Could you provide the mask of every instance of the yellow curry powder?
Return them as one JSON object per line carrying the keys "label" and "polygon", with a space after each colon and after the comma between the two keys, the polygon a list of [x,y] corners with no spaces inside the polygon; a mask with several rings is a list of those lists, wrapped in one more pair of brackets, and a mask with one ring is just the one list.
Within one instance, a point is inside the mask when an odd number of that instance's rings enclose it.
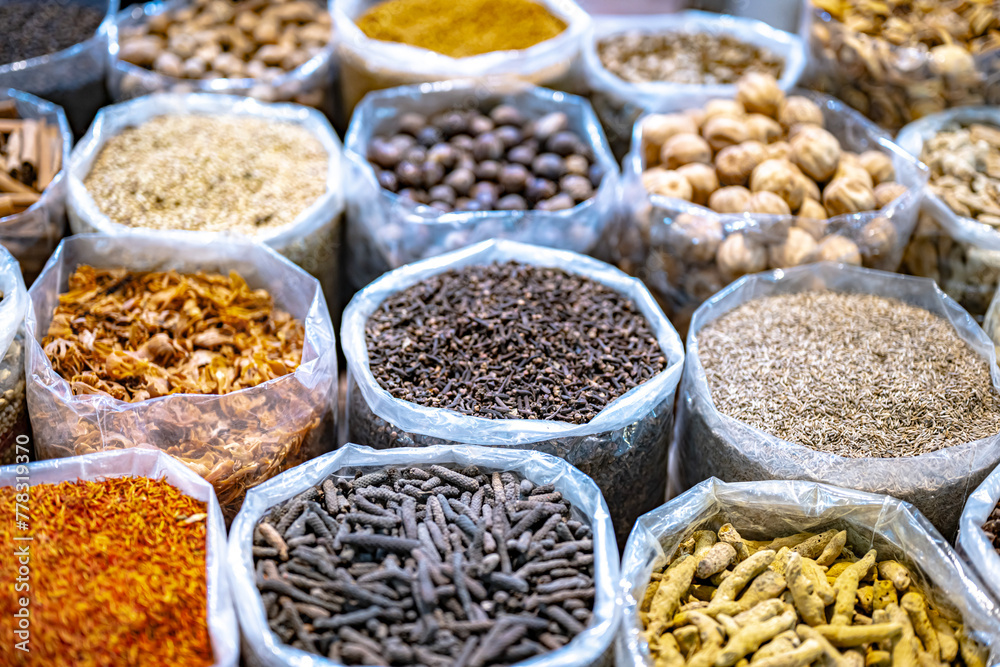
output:
{"label": "yellow curry powder", "polygon": [[497,51],[525,49],[557,36],[566,29],[567,24],[542,5],[530,0],[393,0],[389,0],[372,8],[357,21],[357,25],[369,38],[401,43],[430,50],[451,57],[468,57]]}

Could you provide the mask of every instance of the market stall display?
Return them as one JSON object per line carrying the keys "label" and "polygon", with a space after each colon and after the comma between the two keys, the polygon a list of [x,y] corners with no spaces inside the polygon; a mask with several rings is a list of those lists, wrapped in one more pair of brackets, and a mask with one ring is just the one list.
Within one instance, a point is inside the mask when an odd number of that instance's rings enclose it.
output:
{"label": "market stall display", "polygon": [[993,472],[971,495],[960,520],[959,532],[956,544],[958,551],[983,583],[986,591],[1000,605],[1000,469]]}
{"label": "market stall display", "polygon": [[176,238],[166,246],[156,236],[132,234],[127,237],[75,236],[63,242],[30,292],[31,303],[26,320],[28,401],[39,457],[58,458],[109,449],[152,447],[176,456],[215,486],[223,511],[230,520],[238,510],[247,489],[331,446],[337,371],[335,341],[329,315],[318,282],[263,246],[231,238],[225,245],[206,246],[196,237]]}
{"label": "market stall display", "polygon": [[104,84],[110,36],[114,29],[114,17],[119,5],[118,0],[14,0],[0,6],[0,19],[4,28],[0,44],[0,89],[12,88],[39,96],[62,107],[76,136],[82,135],[100,107],[108,102]]}
{"label": "market stall display", "polygon": [[249,236],[277,250],[319,280],[331,309],[337,303],[341,222],[344,200],[341,163],[341,145],[328,121],[318,111],[293,104],[268,104],[237,96],[162,93],[105,108],[73,154],[68,171],[68,212],[72,232],[126,236],[138,230],[154,229],[166,244],[178,235],[175,230],[194,231],[204,243],[223,242],[233,234]]}
{"label": "market stall display", "polygon": [[624,199],[632,214],[619,241],[619,262],[628,272],[641,276],[654,291],[675,327],[684,332],[695,309],[706,299],[742,275],[820,261],[833,261],[895,271],[916,221],[928,170],[901,150],[880,129],[836,100],[803,90],[787,97],[770,75],[752,74],[742,77],[735,100],[712,100],[701,109],[648,116],[639,121],[625,168]]}
{"label": "market stall display", "polygon": [[896,138],[900,147],[923,161],[931,170],[920,218],[903,256],[902,270],[910,274],[932,278],[950,295],[978,319],[983,317],[1000,282],[1000,189],[1000,115],[994,107],[961,107],[925,117],[904,127]]}
{"label": "market stall display", "polygon": [[978,590],[978,582],[967,574],[954,551],[915,508],[892,498],[806,482],[769,482],[726,484],[711,478],[639,520],[623,557],[624,631],[619,647],[619,665],[733,665],[744,659],[760,665],[859,664],[994,664],[1000,655],[1000,612]]}
{"label": "market stall display", "polygon": [[[14,463],[17,451],[16,447],[18,436],[26,436],[28,428],[28,415],[25,396],[24,355],[24,334],[23,323],[28,301],[27,292],[16,259],[4,249],[0,248],[0,349],[3,353],[0,357],[0,466]],[[25,452],[30,451],[30,447],[25,446]]]}
{"label": "market stall display", "polygon": [[[594,479],[607,497],[620,541],[637,516],[658,504],[665,495],[667,440],[673,421],[673,401],[684,358],[679,338],[641,284],[605,263],[574,254],[504,241],[491,241],[395,270],[356,295],[344,313],[342,336],[348,368],[346,435],[340,439],[379,448],[454,443],[537,450],[560,456]],[[407,319],[421,312],[434,313],[421,325]]]}
{"label": "market stall display", "polygon": [[358,107],[345,140],[348,162],[348,255],[345,265],[358,289],[388,270],[495,237],[582,252],[591,252],[618,212],[618,170],[596,117],[586,100],[558,92],[516,84],[490,86],[459,81],[398,88],[369,95]]}
{"label": "market stall display", "polygon": [[[133,450],[92,454],[71,459],[0,467],[0,496],[6,506],[24,505],[24,527],[7,520],[0,527],[0,540],[13,554],[0,562],[0,579],[13,583],[21,567],[29,572],[24,597],[5,595],[0,605],[6,618],[16,618],[18,611],[26,610],[29,617],[26,646],[31,659],[49,665],[88,664],[121,664],[122,656],[141,655],[143,661],[200,666],[236,667],[239,659],[239,634],[225,569],[226,532],[223,518],[212,487],[170,456],[153,451]],[[27,558],[13,556],[17,547]],[[3,652],[16,650],[8,642]]]}
{"label": "market stall display", "polygon": [[541,453],[454,445],[377,451],[351,444],[303,465],[250,492],[232,528],[229,550],[232,583],[251,660],[268,667],[326,662],[308,654],[328,656],[333,663],[507,665],[533,657],[532,664],[548,666],[575,664],[585,666],[609,664],[611,644],[620,624],[615,598],[619,560],[607,506],[594,482],[564,462]]}
{"label": "market stall display", "polygon": [[130,99],[154,92],[209,92],[247,95],[268,102],[291,101],[333,113],[332,20],[325,0],[280,0],[265,2],[242,0],[221,3],[214,0],[174,0],[170,2],[154,2],[124,10],[117,16],[118,40],[112,51],[113,60],[109,74],[109,89],[116,100]]}

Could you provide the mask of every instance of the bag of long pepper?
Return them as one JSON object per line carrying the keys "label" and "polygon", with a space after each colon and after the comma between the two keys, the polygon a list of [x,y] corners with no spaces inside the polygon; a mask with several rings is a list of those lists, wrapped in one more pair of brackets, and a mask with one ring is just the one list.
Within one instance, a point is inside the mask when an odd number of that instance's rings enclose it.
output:
{"label": "bag of long pepper", "polygon": [[249,664],[259,666],[333,667],[344,664],[509,665],[529,660],[533,667],[610,665],[620,618],[616,601],[619,556],[607,505],[594,482],[564,461],[539,452],[466,446],[436,446],[379,451],[351,444],[297,467],[251,491],[233,525],[229,547],[230,572]]}
{"label": "bag of long pepper", "polygon": [[956,548],[975,573],[976,572],[995,601],[1000,605],[1000,468],[997,468],[970,497],[960,520],[959,531]]}

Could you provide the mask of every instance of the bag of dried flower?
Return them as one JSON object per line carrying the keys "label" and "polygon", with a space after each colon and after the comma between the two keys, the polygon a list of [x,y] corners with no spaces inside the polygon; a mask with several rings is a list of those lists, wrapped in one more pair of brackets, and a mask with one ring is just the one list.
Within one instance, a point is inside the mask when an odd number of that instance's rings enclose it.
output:
{"label": "bag of dried flower", "polygon": [[[579,97],[519,83],[481,84],[462,81],[402,87],[370,94],[359,106],[344,141],[348,165],[348,275],[357,290],[388,270],[495,237],[582,252],[592,252],[617,213],[619,171],[590,103]],[[433,180],[423,180],[427,197],[396,175],[411,166],[410,151],[424,154],[423,171],[434,174]],[[422,134],[419,143],[401,156],[385,156],[388,161],[378,164],[382,148],[400,139],[416,144],[410,133]],[[455,117],[468,127],[450,127],[454,110],[478,117]],[[420,129],[400,126],[421,118],[428,126]],[[452,153],[445,169],[440,169],[438,153]],[[480,187],[491,189],[486,200],[476,196]],[[573,173],[569,166],[573,161],[584,163]],[[387,174],[395,190],[382,186]],[[550,142],[560,140],[569,145],[553,147]],[[458,184],[464,172],[471,182]],[[537,196],[531,190],[533,181],[539,185]],[[504,136],[507,130],[514,136],[509,142]],[[501,172],[487,175],[487,167]],[[518,202],[508,208],[507,199]],[[434,201],[433,195],[449,201]]]}
{"label": "bag of dried flower", "polygon": [[543,453],[459,445],[402,448],[384,451],[348,444],[336,451],[296,467],[248,493],[246,503],[233,524],[229,546],[230,576],[250,663],[256,667],[280,667],[293,664],[314,667],[340,665],[339,661],[315,656],[283,643],[271,630],[256,582],[253,550],[255,529],[271,508],[286,500],[301,496],[334,474],[349,479],[361,473],[378,472],[390,466],[400,468],[455,465],[465,468],[473,465],[482,472],[501,471],[518,474],[535,486],[550,485],[554,492],[572,505],[574,518],[590,528],[593,557],[593,593],[591,620],[567,645],[532,659],[531,664],[541,667],[575,664],[590,667],[609,665],[613,640],[618,631],[620,619],[616,599],[619,557],[607,504],[592,480],[565,462]]}
{"label": "bag of dried flower", "polygon": [[[616,156],[623,156],[628,150],[635,122],[644,111],[665,112],[699,106],[712,99],[735,97],[735,82],[744,71],[766,71],[774,74],[782,90],[790,91],[798,82],[806,66],[805,46],[801,38],[752,19],[690,10],[674,14],[602,18],[587,35],[583,48],[586,83],[591,101],[603,125]],[[655,58],[655,66],[645,57]]]}
{"label": "bag of dried flower", "polygon": [[[22,494],[24,484],[29,484],[27,506],[29,529],[15,531],[14,521],[5,522],[4,546],[14,553],[15,545],[27,545],[31,595],[29,645],[31,658],[52,665],[90,665],[122,660],[122,650],[138,651],[145,665],[180,659],[186,665],[237,667],[239,655],[239,633],[226,570],[226,528],[213,487],[162,451],[135,450],[94,453],[73,458],[0,467],[0,490],[11,487]],[[121,484],[114,493],[128,497],[124,503],[107,502],[113,492],[83,487],[87,484],[115,480]],[[169,516],[169,526],[147,524],[147,520],[183,506],[198,513],[188,516]],[[147,633],[148,616],[172,614]],[[85,580],[75,586],[63,567],[79,571]],[[124,566],[128,577],[111,581],[107,578]],[[88,508],[89,514],[66,512],[66,508]],[[80,598],[98,589],[102,599]],[[79,561],[85,548],[96,560]],[[143,570],[134,566],[148,554]],[[90,520],[104,521],[88,531]],[[53,485],[71,486],[60,494]],[[179,607],[200,602],[201,608]],[[192,572],[200,561],[204,570]],[[17,562],[12,555],[3,564]],[[16,605],[14,595],[4,599]],[[188,579],[178,587],[176,578]],[[153,503],[146,514],[141,507]],[[30,541],[14,541],[27,535]]]}
{"label": "bag of dried flower", "polygon": [[202,93],[183,94],[159,93],[104,108],[73,153],[68,171],[67,205],[71,230],[76,234],[94,232],[118,236],[151,229],[169,244],[176,230],[195,231],[205,244],[224,243],[230,234],[249,236],[271,247],[319,279],[330,308],[337,305],[341,224],[344,201],[342,184],[341,145],[328,120],[317,110],[293,104],[269,104],[243,97]]}
{"label": "bag of dried flower", "polygon": [[[855,624],[868,622],[867,628],[900,631],[913,642],[913,663],[936,648],[939,654],[928,659],[946,664],[994,665],[1000,657],[1000,611],[983,594],[954,551],[927,520],[910,505],[897,499],[808,482],[724,483],[711,478],[639,519],[626,547],[622,564],[623,629],[617,646],[619,666],[646,667],[654,664],[646,637],[649,632],[662,661],[674,648],[678,665],[690,663],[677,650],[685,632],[664,632],[650,606],[652,601],[660,611],[672,602],[668,586],[649,586],[671,559],[718,545],[724,559],[695,557],[701,573],[734,567],[728,574],[745,583],[757,577],[740,601],[759,600],[754,612],[716,614],[725,599],[689,603],[689,593],[711,595],[714,588],[704,583],[678,592],[677,603],[686,605],[689,618],[707,610],[706,631],[724,623],[729,633],[758,621],[756,640],[746,645],[746,633],[718,646],[720,664],[729,663],[734,651],[745,651],[753,663],[805,665],[838,657],[841,665],[905,658],[907,650],[889,652],[888,647],[902,642],[874,643],[866,654],[851,648],[862,645],[837,634],[859,633]],[[806,607],[807,597],[821,610],[836,602],[835,611],[845,602],[842,618],[796,619]],[[850,572],[846,562],[853,559],[879,563],[873,578],[868,570]],[[779,595],[778,586],[794,603],[794,609],[766,596],[767,588]],[[793,569],[806,578],[807,596],[793,578]],[[732,586],[719,586],[718,593],[732,595]],[[877,588],[886,592],[876,598],[867,596]],[[702,646],[711,652],[712,644],[707,640]],[[921,622],[930,619],[934,629]]]}
{"label": "bag of dried flower", "polygon": [[1000,180],[1000,112],[994,107],[977,107],[961,107],[924,117],[907,125],[899,132],[896,141],[901,148],[928,165],[930,176],[919,220],[912,237],[904,252],[901,271],[934,279],[946,293],[957,301],[979,320],[983,318],[1000,281]]}
{"label": "bag of dried flower", "polygon": [[[665,494],[666,447],[673,420],[674,398],[684,359],[681,341],[643,285],[611,266],[577,254],[507,241],[490,241],[397,269],[358,293],[345,311],[341,335],[348,368],[346,434],[340,439],[379,448],[458,443],[536,450],[559,456],[595,479],[607,499],[621,541],[637,516],[660,503]],[[406,329],[393,323],[393,312],[405,313],[409,290],[433,290],[437,280],[453,280],[445,287],[459,304],[434,303],[440,309],[439,326],[426,326],[419,345],[432,347],[415,361],[412,381],[381,348],[377,351],[378,365],[372,361],[373,347],[379,340],[391,341]],[[462,368],[474,343],[500,360],[488,369]],[[501,284],[524,294],[506,306],[491,300],[501,293]],[[554,374],[566,382],[565,396],[550,389]],[[412,296],[415,305],[435,300],[432,294]],[[586,345],[568,343],[586,329]],[[453,277],[458,271],[481,271],[483,275]],[[404,396],[402,384],[416,389],[417,394]],[[472,291],[458,289],[458,282],[473,285]],[[495,289],[478,292],[476,286],[497,285]],[[509,375],[500,387],[492,380]],[[431,398],[438,393],[449,403]]]}
{"label": "bag of dried flower", "polygon": [[891,271],[898,269],[904,247],[914,227],[927,178],[926,168],[895,145],[884,131],[839,101],[814,92],[797,90],[787,96],[767,75],[751,74],[739,83],[736,100],[712,100],[703,109],[645,116],[636,123],[631,150],[624,164],[623,197],[631,211],[617,242],[618,262],[627,272],[641,276],[657,297],[672,323],[684,334],[695,309],[710,296],[742,275],[819,261],[834,261]]}
{"label": "bag of dried flower", "polygon": [[[80,235],[64,240],[29,293],[27,363],[29,409],[39,458],[58,458],[103,450],[135,447],[160,449],[180,459],[215,485],[224,514],[231,519],[237,512],[247,489],[330,447],[337,389],[337,369],[335,339],[329,313],[317,281],[265,246],[233,237],[224,244],[206,245],[200,235],[173,232],[167,244],[162,236],[136,233],[120,236]],[[114,316],[94,317],[94,307]]]}
{"label": "bag of dried flower", "polygon": [[[960,520],[956,548],[972,570],[978,574],[986,589],[1000,605],[1000,540],[997,520],[1000,514],[1000,466],[970,495]],[[990,533],[986,533],[989,526]]]}
{"label": "bag of dried flower", "polygon": [[[711,477],[732,481],[805,479],[892,496],[913,504],[947,537],[954,536],[966,497],[1000,461],[1000,378],[994,346],[973,319],[930,280],[827,263],[744,277],[707,301],[696,311],[687,339],[687,356],[671,462],[679,491]],[[755,395],[752,401],[741,397],[748,391]]]}
{"label": "bag of dried flower", "polygon": [[0,466],[14,462],[16,437],[28,435],[28,416],[25,398],[24,351],[24,331],[22,327],[28,303],[28,296],[17,260],[4,248],[0,248],[0,352],[0,422]]}

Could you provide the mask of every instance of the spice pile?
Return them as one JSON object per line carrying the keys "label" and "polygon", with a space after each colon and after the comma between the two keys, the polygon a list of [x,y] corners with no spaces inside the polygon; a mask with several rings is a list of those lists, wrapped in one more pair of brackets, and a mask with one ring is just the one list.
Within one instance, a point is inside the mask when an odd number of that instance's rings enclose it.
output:
{"label": "spice pile", "polygon": [[47,188],[62,167],[62,138],[59,127],[43,119],[19,119],[15,101],[0,102],[0,218],[22,212],[39,201],[42,192]]}
{"label": "spice pile", "polygon": [[251,290],[238,274],[181,274],[175,271],[146,273],[79,266],[69,278],[69,290],[61,295],[42,346],[55,371],[68,381],[75,395],[104,392],[119,400],[135,402],[175,393],[200,394],[228,394],[294,372],[302,357],[304,330],[302,323],[276,308],[266,290]]}
{"label": "spice pile", "polygon": [[653,575],[639,610],[645,637],[656,664],[672,667],[712,665],[729,667],[749,661],[761,667],[806,667],[813,663],[872,666],[938,664],[983,667],[988,656],[949,609],[937,607],[934,592],[920,589],[919,579],[898,561],[886,558],[873,548],[859,558],[847,544],[847,531],[832,529],[819,534],[805,533],[763,541],[744,540],[731,523],[717,530],[699,530],[686,540],[665,570]]}
{"label": "spice pile", "polygon": [[[30,545],[30,582],[22,595],[30,598],[30,653],[33,664],[59,665],[162,664],[197,666],[214,664],[207,620],[206,541],[207,504],[189,497],[166,482],[137,477],[33,485],[28,503],[13,487],[0,489],[0,499],[5,507],[30,503],[31,542],[15,542],[14,521],[0,521],[0,544],[8,555],[0,560],[0,578],[11,583],[18,579],[18,559],[13,555],[18,546]],[[14,619],[19,597],[12,594],[0,598],[0,614]],[[4,650],[13,650],[8,642]]]}
{"label": "spice pile", "polygon": [[428,205],[443,212],[493,210],[565,210],[591,198],[602,181],[603,174],[586,139],[569,128],[569,118],[564,112],[553,112],[539,118],[529,119],[513,106],[501,103],[476,112],[461,108],[443,110],[429,117],[414,113],[404,113],[396,120],[393,132],[375,136],[368,147],[368,158],[375,169],[379,184],[384,188],[416,203]]}
{"label": "spice pile", "polygon": [[232,231],[249,235],[289,224],[326,192],[329,157],[319,140],[301,126],[246,116],[211,116],[193,114],[160,116],[108,139],[83,183],[99,208],[113,222],[132,227],[210,231]]}
{"label": "spice pile", "polygon": [[930,169],[929,188],[942,199],[956,215],[971,218],[994,227],[1000,227],[1000,128],[975,123],[965,127],[953,127],[942,130],[924,144],[920,158]]}
{"label": "spice pile", "polygon": [[285,643],[343,664],[387,665],[391,664],[458,665],[478,666],[515,664],[564,646],[590,623],[595,592],[592,528],[573,517],[573,507],[550,485],[538,486],[512,472],[486,474],[475,468],[432,467],[388,468],[346,479],[335,476],[274,508],[255,528],[253,550],[259,587],[272,631]]}
{"label": "spice pile", "polygon": [[377,4],[355,21],[361,31],[371,39],[401,43],[429,50],[454,58],[463,58],[497,51],[522,50],[553,38],[564,32],[567,26],[564,21],[551,13],[543,4],[530,0],[465,0],[459,3],[436,0],[389,0]]}
{"label": "spice pile", "polygon": [[32,0],[8,2],[0,4],[0,50],[0,66],[58,52],[85,41],[94,35],[104,18],[104,14],[93,7],[77,2],[67,2],[63,0]]}
{"label": "spice pile", "polygon": [[993,511],[985,524],[984,523],[983,529],[987,534],[999,554],[1000,552],[1000,504],[993,510]]}
{"label": "spice pile", "polygon": [[325,2],[313,0],[279,0],[268,2],[253,0],[224,1],[212,0],[195,0],[152,16],[141,24],[124,27],[120,32],[119,59],[167,76],[187,79],[248,78],[269,82],[302,65],[322,51],[332,38],[332,21]]}
{"label": "spice pile", "polygon": [[670,31],[648,32],[634,30],[605,37],[598,42],[597,50],[603,66],[612,73],[629,83],[668,82],[699,85],[733,84],[746,72],[762,72],[780,79],[784,66],[784,59],[767,49],[723,33]]}
{"label": "spice pile", "polygon": [[787,441],[832,454],[855,458],[888,458],[918,455],[1000,434],[1000,399],[993,387],[988,363],[965,343],[946,320],[923,309],[878,296],[824,292],[807,292],[758,299],[737,307],[704,327],[698,334],[699,354],[715,406],[721,413]]}
{"label": "spice pile", "polygon": [[993,3],[974,0],[955,0],[947,2],[924,2],[916,0],[901,0],[893,3],[861,2],[854,0],[812,0],[814,8],[810,38],[811,56],[815,69],[820,75],[815,83],[868,116],[881,126],[893,131],[915,119],[941,111],[947,107],[984,104],[987,72],[977,70],[976,57],[1000,48],[1000,12]]}

